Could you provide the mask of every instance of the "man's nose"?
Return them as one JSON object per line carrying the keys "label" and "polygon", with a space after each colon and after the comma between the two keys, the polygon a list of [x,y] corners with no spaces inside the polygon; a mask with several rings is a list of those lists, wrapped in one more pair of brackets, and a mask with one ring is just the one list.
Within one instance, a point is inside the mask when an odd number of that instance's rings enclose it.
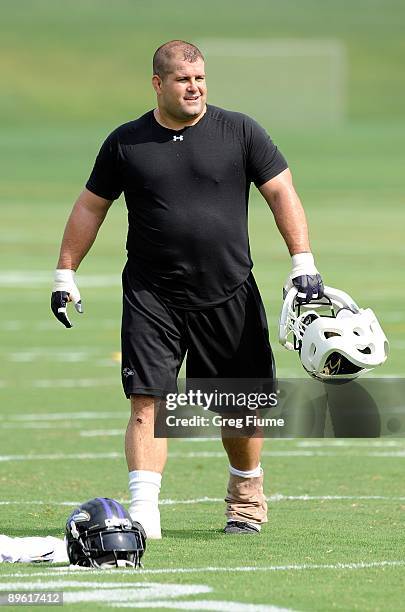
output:
{"label": "man's nose", "polygon": [[196,83],[195,80],[193,80],[189,82],[187,90],[188,89],[190,91],[196,91],[198,88]]}

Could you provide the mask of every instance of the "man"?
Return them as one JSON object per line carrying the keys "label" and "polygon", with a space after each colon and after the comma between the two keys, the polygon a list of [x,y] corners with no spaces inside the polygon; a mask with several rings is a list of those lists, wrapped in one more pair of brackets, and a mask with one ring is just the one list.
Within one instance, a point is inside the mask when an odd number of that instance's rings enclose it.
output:
{"label": "man", "polygon": [[[66,303],[72,300],[78,311],[82,311],[80,295],[74,279],[75,271],[91,246],[112,202],[124,191],[128,212],[129,226],[127,242],[128,261],[123,274],[122,379],[125,393],[131,402],[131,414],[125,437],[131,499],[129,511],[133,519],[141,523],[150,538],[161,538],[158,497],[167,454],[167,440],[154,437],[154,402],[169,389],[175,389],[178,372],[187,350],[187,378],[272,378],[275,374],[263,305],[252,275],[247,228],[247,208],[250,183],[254,182],[269,205],[292,257],[293,267],[285,288],[296,285],[303,300],[308,301],[322,292],[322,282],[310,251],[306,220],[285,160],[262,128],[248,117],[208,105],[203,56],[194,45],[177,39],[163,45],[154,54],[152,84],[157,96],[157,108],[113,131],[103,144],[86,187],[77,200],[65,229],[55,280],[52,307],[57,318],[67,327],[72,327],[66,315]],[[260,459],[262,440],[259,435],[246,437],[224,437],[223,442],[230,464],[225,533],[258,533],[267,516]]]}

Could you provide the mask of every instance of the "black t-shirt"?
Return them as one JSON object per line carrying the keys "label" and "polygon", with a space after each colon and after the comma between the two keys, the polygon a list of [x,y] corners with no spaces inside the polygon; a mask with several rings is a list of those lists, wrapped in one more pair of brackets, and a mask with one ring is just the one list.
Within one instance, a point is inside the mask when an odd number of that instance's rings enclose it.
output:
{"label": "black t-shirt", "polygon": [[248,116],[209,105],[206,113],[196,124],[177,131],[163,127],[156,120],[152,111],[115,129],[102,145],[86,187],[95,194],[110,200],[116,199],[124,191],[128,214],[129,227],[127,241],[128,260],[131,272],[173,307],[192,309],[216,305],[232,297],[248,276],[253,265],[250,255],[248,232],[248,202],[250,183],[260,186],[287,168],[287,163],[263,128]]}

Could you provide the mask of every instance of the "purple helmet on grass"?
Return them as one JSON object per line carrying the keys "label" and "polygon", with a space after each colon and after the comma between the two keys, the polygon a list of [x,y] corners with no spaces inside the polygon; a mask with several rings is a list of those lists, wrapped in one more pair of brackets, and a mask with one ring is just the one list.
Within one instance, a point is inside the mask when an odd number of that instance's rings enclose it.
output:
{"label": "purple helmet on grass", "polygon": [[87,501],[74,510],[67,520],[66,527],[66,543],[68,556],[71,564],[76,565],[95,568],[128,567],[135,568],[141,566],[140,560],[146,549],[146,535],[141,525],[133,521],[123,506],[114,499],[100,497]]}

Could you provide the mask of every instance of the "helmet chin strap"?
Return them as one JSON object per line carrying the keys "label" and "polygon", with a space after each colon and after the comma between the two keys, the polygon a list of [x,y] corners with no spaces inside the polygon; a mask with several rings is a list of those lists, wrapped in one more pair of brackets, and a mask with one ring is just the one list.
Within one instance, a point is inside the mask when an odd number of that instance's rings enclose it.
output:
{"label": "helmet chin strap", "polygon": [[115,550],[111,551],[114,556],[114,560],[104,562],[100,564],[95,560],[93,560],[93,566],[99,569],[109,569],[113,567],[123,568],[128,567],[134,569],[136,566],[135,562],[130,561],[127,559],[119,559]]}
{"label": "helmet chin strap", "polygon": [[117,562],[117,567],[129,567],[134,568],[135,566],[135,564],[126,560],[122,560],[118,559]]}
{"label": "helmet chin strap", "polygon": [[113,550],[114,557],[115,559],[115,563],[116,567],[130,567],[134,569],[136,566],[135,562],[130,561],[127,559],[119,559],[115,550]]}

